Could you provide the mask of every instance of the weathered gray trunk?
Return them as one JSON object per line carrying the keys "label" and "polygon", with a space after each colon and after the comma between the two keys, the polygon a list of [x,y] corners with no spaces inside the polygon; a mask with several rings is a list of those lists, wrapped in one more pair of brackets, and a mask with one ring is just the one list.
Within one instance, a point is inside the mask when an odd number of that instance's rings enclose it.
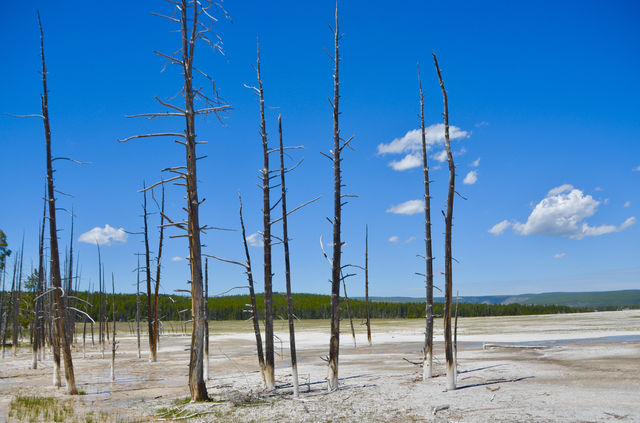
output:
{"label": "weathered gray trunk", "polygon": [[146,187],[143,183],[144,188],[143,191],[143,204],[144,234],[145,256],[145,267],[147,295],[146,294],[147,304],[147,324],[148,332],[149,354],[149,362],[156,362],[156,356],[154,328],[154,317],[152,305],[152,296],[153,298],[151,283],[150,249],[149,246],[147,210]]}
{"label": "weathered gray trunk", "polygon": [[205,334],[204,357],[204,363],[203,376],[205,380],[209,380],[210,377],[209,372],[209,330],[208,295],[208,287],[209,283],[208,270],[208,259],[205,259],[205,275],[204,294],[203,311],[205,318]]}
{"label": "weathered gray trunk", "polygon": [[270,198],[270,186],[269,155],[264,108],[265,107],[263,87],[260,70],[260,53],[258,47],[256,71],[257,71],[259,101],[260,103],[260,129],[262,142],[263,156],[262,182],[263,198],[263,234],[264,294],[265,318],[265,380],[266,388],[270,390],[275,389],[275,378],[274,369],[275,365],[274,348],[273,317],[272,286],[271,234],[271,220],[270,213],[271,209]]}
{"label": "weathered gray trunk", "polygon": [[136,303],[136,324],[137,346],[137,356],[139,360],[141,357],[141,347],[140,324],[140,300],[139,296],[140,292],[140,261],[138,255],[137,266],[137,280]]}
{"label": "weathered gray trunk", "polygon": [[421,84],[420,70],[418,66],[418,75],[420,103],[421,138],[424,193],[425,215],[425,260],[426,304],[425,317],[426,321],[423,363],[423,380],[431,378],[433,373],[432,369],[433,355],[433,267],[431,226],[430,193],[430,185],[426,143],[426,135],[424,117],[424,95]]}
{"label": "weathered gray trunk", "polygon": [[242,210],[242,200],[239,195],[240,208],[239,206],[239,214],[244,248],[246,259],[246,271],[249,289],[254,333],[256,340],[257,355],[262,378],[266,387],[265,368],[262,340],[259,324],[259,319],[256,300],[250,255],[246,238],[246,234]]}
{"label": "weathered gray trunk", "polygon": [[54,288],[54,297],[56,305],[55,314],[55,321],[54,344],[61,343],[62,351],[64,359],[65,371],[65,376],[68,394],[77,394],[71,352],[66,336],[65,313],[64,302],[61,296],[61,281],[56,219],[55,193],[53,175],[51,145],[51,136],[48,111],[48,98],[45,61],[44,56],[43,35],[42,26],[40,23],[43,92],[42,99],[42,111],[46,144],[46,161],[49,210],[50,248],[50,255],[51,265],[50,270]]}
{"label": "weathered gray trunk", "polygon": [[287,298],[287,305],[290,345],[291,362],[293,386],[293,394],[296,399],[299,395],[299,387],[297,367],[294,320],[291,282],[290,265],[289,242],[288,235],[287,212],[284,157],[284,153],[281,116],[278,117],[279,139],[279,144],[281,187],[281,195],[283,238],[285,265],[285,271]]}
{"label": "weathered gray trunk", "polygon": [[116,321],[115,294],[115,290],[114,277],[112,272],[112,317],[113,321],[112,342],[112,346],[111,369],[111,381],[115,381],[115,355],[117,346],[116,335]]}
{"label": "weathered gray trunk", "polygon": [[339,64],[340,60],[339,51],[339,38],[338,1],[336,1],[334,38],[334,87],[333,110],[333,154],[334,190],[333,244],[332,274],[331,281],[331,325],[328,370],[328,391],[338,390],[338,373],[340,326],[340,302],[341,262],[341,219],[342,199],[341,190],[342,186],[341,175],[341,157],[339,119]]}
{"label": "weathered gray trunk", "polygon": [[367,338],[369,346],[372,346],[371,331],[370,315],[369,304],[369,295],[368,260],[368,225],[366,225],[365,232],[365,300],[366,318],[367,334]]}
{"label": "weathered gray trunk", "polygon": [[453,208],[455,189],[455,167],[450,144],[448,106],[447,95],[435,53],[433,54],[434,62],[438,76],[443,97],[444,108],[445,142],[449,171],[449,185],[447,197],[447,205],[445,217],[445,293],[444,316],[444,332],[446,364],[447,380],[447,390],[456,390],[456,375],[452,344],[451,312],[452,298],[452,230]]}
{"label": "weathered gray trunk", "polygon": [[160,216],[161,216],[160,225],[160,229],[158,249],[156,275],[153,308],[153,329],[154,337],[153,348],[152,361],[157,361],[157,354],[159,338],[159,319],[158,315],[159,299],[159,292],[161,273],[161,265],[163,246],[164,223],[165,201],[165,196],[164,185],[162,185],[162,194]]}

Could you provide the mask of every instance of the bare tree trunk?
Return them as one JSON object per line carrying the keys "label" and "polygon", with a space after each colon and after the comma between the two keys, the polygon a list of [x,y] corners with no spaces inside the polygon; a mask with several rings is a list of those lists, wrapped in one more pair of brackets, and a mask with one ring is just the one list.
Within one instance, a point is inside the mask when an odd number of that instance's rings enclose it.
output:
{"label": "bare tree trunk", "polygon": [[140,324],[140,300],[139,296],[140,292],[140,260],[138,255],[137,268],[137,280],[136,303],[136,317],[137,331],[136,329],[137,337],[137,356],[139,360],[141,357],[141,347]]}
{"label": "bare tree trunk", "polygon": [[285,270],[287,297],[287,305],[290,345],[291,362],[293,386],[293,395],[295,399],[299,396],[299,387],[295,338],[294,318],[293,311],[290,268],[289,240],[288,237],[287,212],[284,158],[284,152],[282,131],[281,116],[278,117],[279,139],[279,144],[281,187],[282,221],[283,227],[283,238],[285,265]]}
{"label": "bare tree trunk", "polygon": [[61,343],[65,367],[65,375],[68,394],[77,394],[71,352],[66,336],[65,313],[64,304],[60,291],[62,287],[61,282],[56,220],[55,192],[53,179],[53,175],[51,147],[51,136],[48,111],[48,96],[46,78],[46,70],[44,56],[43,33],[39,15],[38,15],[41,39],[42,77],[43,84],[42,107],[42,111],[46,143],[46,149],[47,161],[46,159],[49,211],[50,245],[51,266],[50,270],[52,277],[54,288],[54,296],[57,306],[55,312],[55,330],[54,343]]}
{"label": "bare tree trunk", "polygon": [[154,327],[154,317],[152,305],[151,273],[150,260],[150,250],[149,245],[148,230],[146,188],[145,184],[143,182],[143,202],[144,234],[146,279],[147,295],[147,323],[148,331],[149,353],[149,362],[156,362],[156,357]]}
{"label": "bare tree trunk", "polygon": [[75,317],[72,311],[68,308],[72,306],[71,301],[71,297],[73,293],[73,230],[74,228],[73,211],[72,209],[69,251],[68,274],[66,292],[65,291],[67,315],[66,313],[67,322],[66,327],[67,331],[66,335],[68,344],[73,345],[73,334],[75,330]]}
{"label": "bare tree trunk", "polygon": [[112,342],[112,347],[111,370],[111,381],[115,381],[115,355],[117,342],[116,341],[116,322],[115,299],[115,293],[114,276],[112,272],[112,317],[113,321]]}
{"label": "bare tree trunk", "polygon": [[449,171],[449,185],[447,199],[447,208],[445,218],[445,294],[444,317],[444,329],[447,383],[447,390],[456,390],[456,375],[451,338],[451,314],[452,292],[452,230],[453,208],[455,189],[455,167],[450,145],[448,106],[447,95],[435,53],[433,53],[434,62],[438,76],[443,97],[444,109],[445,141]]}
{"label": "bare tree trunk", "polygon": [[354,345],[354,348],[356,348],[356,338],[350,306],[349,298],[347,293],[346,284],[346,278],[344,274],[341,274],[341,278],[343,283],[344,297],[346,302],[348,315],[349,319],[352,336]]}
{"label": "bare tree trunk", "polygon": [[368,225],[366,225],[365,236],[365,299],[366,315],[367,337],[369,345],[370,346],[372,345],[370,317],[369,302],[368,264]]}
{"label": "bare tree trunk", "polygon": [[22,293],[21,289],[22,275],[23,262],[24,244],[24,237],[23,235],[22,246],[20,252],[18,253],[19,259],[19,265],[17,274],[16,285],[16,290],[13,305],[13,355],[17,356],[19,340],[20,330],[19,319],[19,315],[20,305]]}
{"label": "bare tree trunk", "polygon": [[159,243],[158,247],[157,266],[154,297],[153,318],[153,331],[154,337],[152,361],[157,361],[157,353],[159,336],[158,327],[158,316],[159,292],[161,273],[161,265],[163,245],[164,222],[165,202],[165,194],[164,185],[162,185],[162,194],[160,216],[161,216],[160,225]]}
{"label": "bare tree trunk", "polygon": [[332,156],[334,175],[334,205],[333,232],[333,243],[331,313],[331,331],[327,381],[329,391],[338,390],[338,371],[340,324],[340,285],[342,272],[341,261],[341,219],[342,199],[341,190],[342,186],[341,173],[341,154],[339,122],[339,64],[340,60],[339,51],[339,41],[338,0],[336,0],[334,40],[334,84],[333,115],[333,139],[334,143]]}
{"label": "bare tree trunk", "polygon": [[186,120],[185,139],[187,172],[186,177],[189,245],[190,249],[191,287],[193,323],[189,369],[189,384],[192,401],[201,401],[209,399],[203,375],[204,331],[205,326],[202,314],[203,286],[199,216],[199,204],[197,188],[195,115],[194,106],[194,93],[192,85],[192,76],[195,41],[199,34],[198,21],[198,2],[193,2],[192,30],[188,31],[187,0],[182,0],[181,5],[182,61],[184,81],[183,91],[185,98],[185,116]]}
{"label": "bare tree trunk", "polygon": [[419,65],[418,67],[418,76],[420,100],[421,135],[424,193],[425,215],[425,263],[426,267],[425,271],[426,287],[426,308],[425,317],[426,321],[424,350],[423,361],[423,381],[433,376],[433,273],[432,240],[431,231],[430,186],[429,173],[426,144],[426,135],[424,117],[424,94],[422,89]]}
{"label": "bare tree trunk", "polygon": [[458,352],[457,343],[457,339],[458,317],[459,295],[457,291],[456,296],[455,312],[454,325],[454,336],[453,340],[454,360],[454,367],[457,375],[458,370],[457,361],[457,350]]}
{"label": "bare tree trunk", "polygon": [[265,108],[263,86],[261,78],[260,57],[259,45],[258,44],[257,55],[257,63],[256,68],[258,83],[258,91],[260,106],[260,130],[262,141],[264,165],[261,171],[262,175],[263,205],[263,225],[264,281],[265,330],[265,376],[266,388],[270,390],[275,389],[274,360],[273,306],[272,297],[272,268],[271,251],[270,184],[269,156],[264,109]]}
{"label": "bare tree trunk", "polygon": [[203,304],[204,308],[203,312],[205,316],[205,333],[204,356],[204,363],[203,376],[205,380],[209,380],[209,327],[208,300],[208,263],[208,259],[205,259],[205,275],[204,296],[204,300]]}
{"label": "bare tree trunk", "polygon": [[8,318],[9,304],[7,304],[6,313],[4,305],[6,298],[5,291],[6,269],[7,268],[3,267],[2,272],[2,297],[0,301],[0,318],[3,318],[0,322],[0,341],[2,344],[2,358],[4,358],[5,354],[6,333],[7,323]]}
{"label": "bare tree trunk", "polygon": [[245,267],[248,281],[252,313],[252,317],[254,332],[256,340],[257,355],[262,378],[266,387],[265,369],[265,365],[263,352],[263,348],[259,323],[259,319],[257,307],[251,263],[250,255],[246,238],[246,234],[242,211],[242,200],[239,193],[239,214],[241,226],[243,242],[246,259],[246,265]]}

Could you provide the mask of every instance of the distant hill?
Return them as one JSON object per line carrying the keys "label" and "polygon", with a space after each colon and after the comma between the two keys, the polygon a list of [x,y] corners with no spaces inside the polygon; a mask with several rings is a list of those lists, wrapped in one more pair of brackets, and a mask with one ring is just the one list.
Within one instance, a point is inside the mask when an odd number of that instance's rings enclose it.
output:
{"label": "distant hill", "polygon": [[[619,306],[640,307],[640,290],[622,290],[618,291],[578,292],[556,292],[533,294],[507,295],[487,296],[461,296],[460,301],[464,303],[497,305],[518,304],[545,305],[562,305],[574,307],[596,307]],[[424,301],[424,298],[416,297],[370,297],[371,301],[405,303],[420,302]],[[435,297],[434,302],[444,302],[444,297]]]}

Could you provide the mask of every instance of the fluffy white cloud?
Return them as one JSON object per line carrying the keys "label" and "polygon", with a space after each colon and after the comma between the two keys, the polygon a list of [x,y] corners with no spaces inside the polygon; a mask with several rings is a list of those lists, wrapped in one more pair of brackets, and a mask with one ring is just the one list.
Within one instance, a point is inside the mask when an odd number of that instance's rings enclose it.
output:
{"label": "fluffy white cloud", "polygon": [[391,236],[388,240],[389,242],[394,243],[398,243],[399,241],[399,237],[396,235]]}
{"label": "fluffy white cloud", "polygon": [[[581,190],[575,189],[572,185],[566,184],[550,190],[545,198],[536,205],[525,223],[516,222],[512,225],[515,232],[521,235],[565,236],[574,239],[581,239],[588,236],[596,236],[624,230],[636,223],[635,217],[631,217],[619,226],[609,225],[592,226],[584,220],[594,215],[600,202],[596,200],[590,195],[585,195]],[[510,225],[506,220],[490,229],[490,232],[499,235]]]}
{"label": "fluffy white cloud", "polygon": [[247,242],[250,246],[257,247],[264,247],[264,240],[262,234],[256,233],[254,233],[247,236]]}
{"label": "fluffy white cloud", "polygon": [[182,261],[185,260],[183,257],[175,256],[171,258],[171,261],[176,262]]}
{"label": "fluffy white cloud", "polygon": [[626,201],[624,204],[624,207],[630,207],[631,203],[630,201]]}
{"label": "fluffy white cloud", "polygon": [[[398,154],[416,152],[421,150],[422,141],[421,140],[421,129],[415,129],[407,132],[403,137],[397,138],[388,143],[382,143],[377,146],[378,154]],[[444,123],[439,123],[428,126],[425,130],[425,141],[428,146],[444,143]],[[470,134],[455,126],[449,126],[450,140],[462,138],[468,138]]]}
{"label": "fluffy white cloud", "polygon": [[389,213],[408,215],[411,215],[423,212],[424,210],[424,200],[410,200],[394,206],[393,206],[386,210],[388,214]]}
{"label": "fluffy white cloud", "polygon": [[480,162],[480,158],[477,159],[470,164],[471,167],[478,167]]}
{"label": "fluffy white cloud", "polygon": [[99,227],[95,227],[89,231],[84,233],[79,236],[78,241],[91,244],[106,245],[111,245],[112,240],[122,243],[126,243],[128,236],[122,227],[117,229],[113,228],[109,224],[105,224],[104,228]]}
{"label": "fluffy white cloud", "polygon": [[491,228],[487,231],[490,233],[497,236],[502,234],[507,228],[511,226],[511,224],[508,220],[504,220],[496,224]]}
{"label": "fluffy white cloud", "polygon": [[566,253],[562,252],[564,253],[559,253],[554,255],[555,260],[556,259],[560,259],[565,257],[566,255]]}
{"label": "fluffy white cloud", "polygon": [[468,185],[474,184],[476,183],[478,178],[477,175],[477,171],[473,170],[469,172],[468,172],[463,181],[464,184],[470,184]]}
{"label": "fluffy white cloud", "polygon": [[443,150],[433,155],[433,158],[437,161],[441,163],[445,162],[448,159],[446,150]]}
{"label": "fluffy white cloud", "polygon": [[393,161],[388,164],[395,170],[400,171],[418,167],[422,165],[422,155],[419,153],[410,153],[398,161]]}

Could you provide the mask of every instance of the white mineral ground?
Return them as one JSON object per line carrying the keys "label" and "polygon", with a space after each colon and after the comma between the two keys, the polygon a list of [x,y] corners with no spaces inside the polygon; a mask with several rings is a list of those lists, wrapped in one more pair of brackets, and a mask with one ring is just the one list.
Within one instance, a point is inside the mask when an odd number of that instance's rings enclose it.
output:
{"label": "white mineral ground", "polygon": [[[321,422],[494,421],[558,422],[566,421],[640,421],[640,310],[534,316],[467,318],[459,319],[457,391],[446,391],[441,319],[435,322],[434,378],[423,381],[421,368],[406,361],[422,362],[424,320],[374,320],[372,328],[373,346],[367,346],[365,326],[358,326],[358,348],[353,348],[349,333],[344,333],[340,354],[340,391],[326,392],[326,363],[320,358],[328,355],[329,321],[304,320],[296,323],[300,399],[293,399],[288,348],[288,329],[286,321],[276,322],[276,392],[264,393],[255,352],[255,340],[250,322],[211,322],[209,395],[217,402],[179,405],[188,395],[187,374],[190,337],[173,332],[161,337],[157,363],[148,363],[144,353],[142,359],[137,358],[135,336],[121,337],[116,357],[116,382],[110,382],[110,359],[102,359],[98,347],[87,346],[87,358],[83,360],[81,341],[74,351],[74,364],[77,387],[86,393],[73,398],[76,414],[103,411],[123,421],[159,421],[159,408],[180,408],[187,415],[195,415],[190,421]],[[18,394],[71,398],[51,385],[52,361],[41,362],[36,370],[31,369],[31,353],[26,345],[15,358],[9,354],[0,364],[0,421],[6,420],[10,400]],[[126,323],[117,332],[127,335]],[[182,327],[175,322],[174,331]]]}

